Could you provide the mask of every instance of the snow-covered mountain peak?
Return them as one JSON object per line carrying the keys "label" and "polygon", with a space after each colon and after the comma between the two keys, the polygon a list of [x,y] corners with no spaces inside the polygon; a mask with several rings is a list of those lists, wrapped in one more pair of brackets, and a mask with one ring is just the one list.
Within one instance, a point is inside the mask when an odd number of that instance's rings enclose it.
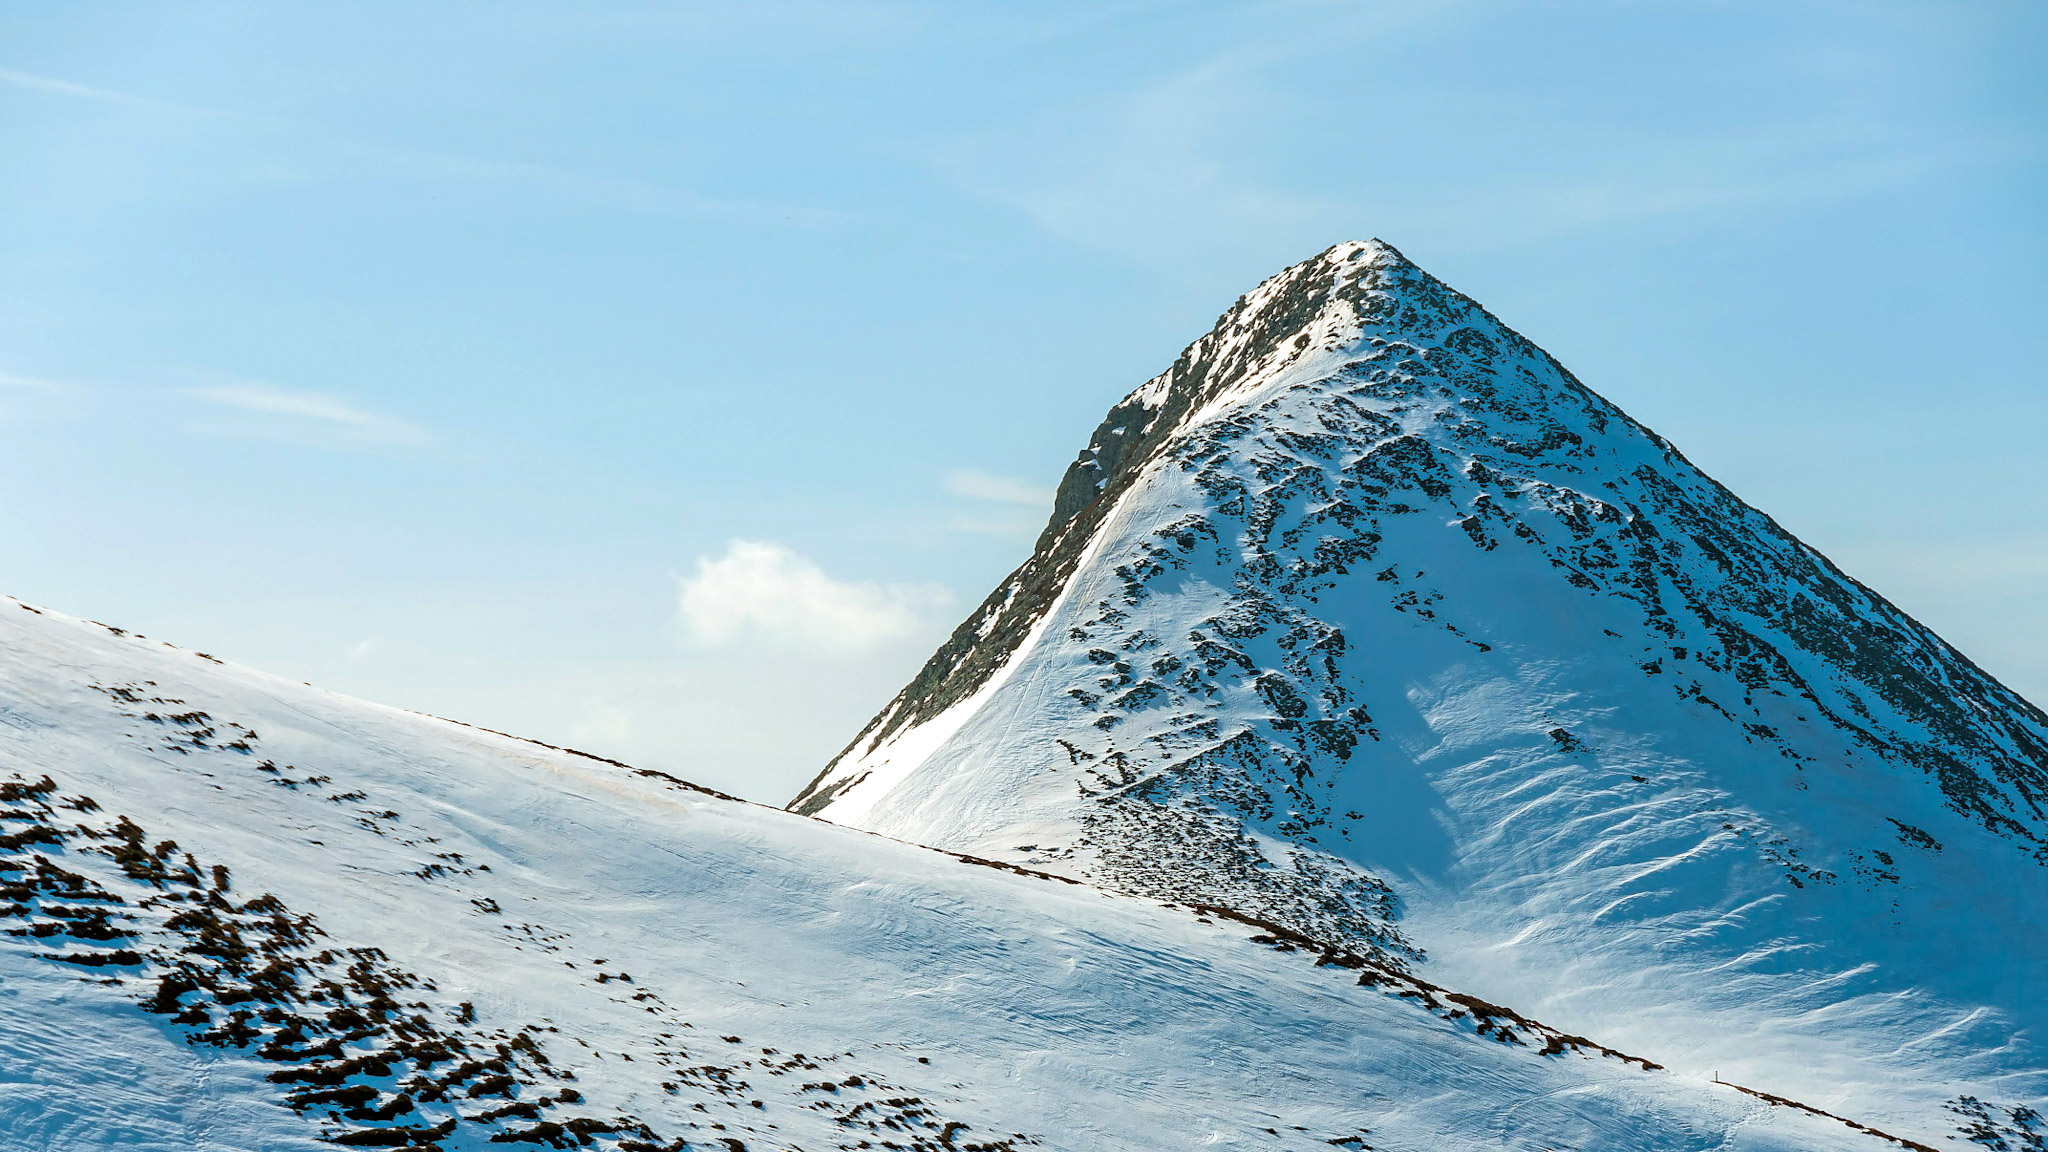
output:
{"label": "snow-covered mountain peak", "polygon": [[1210,332],[1188,347],[1172,368],[1135,389],[1118,407],[1129,414],[1148,413],[1138,425],[1121,424],[1129,438],[1150,430],[1159,435],[1189,428],[1231,402],[1296,370],[1351,351],[1366,321],[1376,313],[1391,311],[1417,288],[1435,297],[1443,287],[1382,240],[1343,242],[1266,280],[1239,299],[1217,321]]}
{"label": "snow-covered mountain peak", "polygon": [[[1939,1053],[1944,1076],[1985,1075],[2036,1101],[2046,1083],[2034,1044],[2048,1000],[2030,956],[2048,931],[2048,717],[1709,477],[1498,319],[1379,242],[1337,245],[1248,292],[1166,370],[1115,405],[1066,474],[1039,544],[792,807],[893,836],[1045,868],[1124,892],[1235,909],[1408,966],[1426,964],[1477,991],[1718,1069],[1762,1061],[1816,1092],[1847,1091]],[[1780,1034],[1764,1049],[1736,1041],[1761,1029]]]}
{"label": "snow-covered mountain peak", "polygon": [[1043,541],[801,802],[830,822],[733,801],[661,773],[343,698],[110,628],[0,598],[0,1149],[550,1148],[1025,1152],[1030,1149],[1573,1149],[1642,1152],[2046,1148],[2042,715],[1720,488],[1485,312],[1378,243],[1341,245],[1262,284],[1161,375],[1118,404],[1069,471]]}
{"label": "snow-covered mountain peak", "polygon": [[[1271,277],[1230,305],[1208,333],[1187,347],[1167,370],[1143,383],[1112,408],[1060,480],[1050,518],[1031,558],[969,617],[907,687],[847,749],[874,748],[908,726],[922,725],[987,684],[1021,643],[1073,569],[1082,548],[1119,496],[1165,448],[1186,432],[1233,409],[1248,398],[1286,382],[1326,380],[1343,364],[1400,348],[1403,329],[1440,328],[1460,316],[1483,311],[1407,260],[1393,245],[1377,239],[1342,242]],[[869,787],[861,797],[846,796],[855,779],[828,767],[790,806],[813,815],[836,800],[835,818],[848,819],[879,789]]]}

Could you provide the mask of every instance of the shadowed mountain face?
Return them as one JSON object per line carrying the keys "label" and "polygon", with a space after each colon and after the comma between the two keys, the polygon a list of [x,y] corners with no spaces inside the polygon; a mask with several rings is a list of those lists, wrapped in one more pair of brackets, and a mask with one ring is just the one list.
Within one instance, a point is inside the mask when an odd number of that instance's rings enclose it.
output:
{"label": "shadowed mountain face", "polygon": [[[1636,1041],[1721,1013],[1716,1034],[1818,1012],[1780,1049],[1818,1060],[1949,1059],[2043,1089],[2030,1039],[2048,995],[2037,961],[2048,890],[2048,717],[1730,492],[1477,305],[1377,241],[1341,244],[1276,276],[1236,303],[1170,367],[1115,406],[1066,475],[1039,546],[790,807],[905,839],[1037,865],[1135,895],[1232,908],[1408,966],[1427,961],[1473,986]],[[1745,1049],[1700,1033],[1681,1046],[1727,1068]],[[1855,1076],[1810,1071],[1816,1087]]]}

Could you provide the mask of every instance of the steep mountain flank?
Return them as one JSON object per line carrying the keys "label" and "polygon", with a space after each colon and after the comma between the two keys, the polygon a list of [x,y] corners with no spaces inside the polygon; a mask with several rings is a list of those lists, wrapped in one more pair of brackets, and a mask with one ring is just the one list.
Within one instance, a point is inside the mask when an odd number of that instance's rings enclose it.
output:
{"label": "steep mountain flank", "polygon": [[1818,1092],[1852,1094],[1873,1067],[2000,1077],[2010,1097],[2040,1102],[2048,885],[2048,718],[1930,632],[1720,486],[1518,334],[1378,241],[1337,245],[1244,296],[1167,370],[1118,404],[1067,474],[1040,545],[791,807],[893,836],[1061,871],[1113,890],[1233,909],[1370,952],[1388,965],[1431,964],[1481,994],[1532,1004],[1703,1067],[1773,1065]]}

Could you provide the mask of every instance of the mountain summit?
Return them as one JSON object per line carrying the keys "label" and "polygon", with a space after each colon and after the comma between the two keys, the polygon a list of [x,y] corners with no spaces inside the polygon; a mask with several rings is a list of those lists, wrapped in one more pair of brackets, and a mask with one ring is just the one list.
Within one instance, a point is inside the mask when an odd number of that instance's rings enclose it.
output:
{"label": "mountain summit", "polygon": [[1994,1099],[2041,1102],[2048,1083],[2036,1038],[2048,1019],[2048,718],[1935,635],[1714,481],[1520,335],[1380,241],[1340,244],[1271,278],[1238,301],[1166,371],[1118,402],[1066,474],[1038,546],[790,807],[840,824],[1065,874],[1116,891],[1252,916],[1522,1006],[1690,1071],[1734,1069],[1930,1133]]}

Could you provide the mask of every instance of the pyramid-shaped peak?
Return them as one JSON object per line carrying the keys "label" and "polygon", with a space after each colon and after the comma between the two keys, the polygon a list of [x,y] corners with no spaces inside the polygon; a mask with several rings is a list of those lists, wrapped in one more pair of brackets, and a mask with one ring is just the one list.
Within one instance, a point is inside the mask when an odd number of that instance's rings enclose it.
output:
{"label": "pyramid-shaped peak", "polygon": [[1403,254],[1391,244],[1378,238],[1359,241],[1346,241],[1333,245],[1312,259],[1348,265],[1390,266],[1411,264]]}
{"label": "pyramid-shaped peak", "polygon": [[[1087,675],[1043,709],[1048,728],[1063,727],[1076,700],[1099,735],[1059,737],[1096,757],[1173,772],[1185,736],[1169,725],[1247,691],[1280,718],[1258,741],[1260,772],[1284,762],[1331,778],[1379,730],[1360,704],[1369,670],[1342,655],[1363,636],[1400,637],[1419,619],[1450,647],[1415,659],[1409,672],[1495,678],[1521,692],[1533,669],[1589,660],[1586,635],[1620,642],[1625,679],[1675,675],[1682,716],[1644,705],[1645,725],[1695,724],[1702,708],[1746,750],[1769,746],[1778,763],[1910,764],[1900,804],[1942,803],[2048,859],[2048,718],[1700,472],[1667,443],[1579,383],[1554,358],[1379,239],[1340,243],[1271,277],[1237,301],[1167,369],[1116,404],[1061,480],[1052,516],[1031,557],[978,608],[911,683],[793,805],[903,835],[921,828],[954,771],[993,747],[941,738],[1027,654],[1057,663],[1088,635],[1079,666],[1131,664],[1130,680],[1108,696]],[[1199,565],[1220,611],[1190,591],[1178,565]],[[1226,646],[1279,629],[1289,642],[1267,652]],[[1138,689],[1137,650],[1173,668]],[[1268,799],[1275,814],[1311,801],[1288,784]],[[1165,603],[1181,603],[1188,615],[1124,626]],[[1785,781],[1761,776],[1740,785],[1775,795]],[[1323,625],[1320,598],[1349,607]],[[1299,681],[1299,701],[1277,695],[1281,680]],[[1258,835],[1293,835],[1279,815]]]}
{"label": "pyramid-shaped peak", "polygon": [[[1787,1088],[1829,1100],[1855,1092],[1893,1058],[1943,1035],[1948,1066],[2048,1079],[2010,1037],[2048,1031],[2042,997],[2013,997],[2002,966],[1955,959],[2020,954],[2048,897],[2048,717],[1714,481],[1477,304],[1375,240],[1334,245],[1243,295],[1165,371],[1116,404],[1061,482],[1053,518],[1034,550],[792,806],[825,819],[1189,907],[1217,909],[1398,966],[1420,966],[1554,1006],[1576,1025],[1713,1069],[1751,1058],[1751,1037],[1770,1034]],[[1966,1089],[1932,1087],[1906,1118],[1930,1137]],[[1925,1025],[1860,1005],[1926,1002]],[[1704,1021],[1698,1046],[1663,1029],[1678,1014]],[[2000,1024],[1967,1036],[1949,1023],[1982,1013]]]}
{"label": "pyramid-shaped peak", "polygon": [[[897,698],[790,805],[803,812],[819,813],[863,777],[858,760],[898,733],[926,722],[980,690],[1008,662],[1079,565],[1086,547],[1124,492],[1152,465],[1186,442],[1195,429],[1263,403],[1266,396],[1297,385],[1325,387],[1365,360],[1385,360],[1374,372],[1449,338],[1475,351],[1486,348],[1535,358],[1569,382],[1564,391],[1580,410],[1569,419],[1598,426],[1627,417],[1580,387],[1546,356],[1471,301],[1415,265],[1390,243],[1376,238],[1337,243],[1269,277],[1236,301],[1163,372],[1142,384],[1113,406],[1060,480],[1050,518],[1030,558],[960,626]],[[1551,396],[1538,396],[1518,412],[1547,408]]]}
{"label": "pyramid-shaped peak", "polygon": [[1290,266],[1269,278],[1269,282],[1283,279],[1304,269],[1320,265],[1342,268],[1362,269],[1368,267],[1414,266],[1394,245],[1378,237],[1362,240],[1346,240],[1334,243],[1315,255]]}
{"label": "pyramid-shaped peak", "polygon": [[1168,370],[1135,390],[1123,403],[1160,413],[1168,422],[1150,421],[1156,431],[1174,430],[1307,368],[1334,369],[1344,355],[1361,352],[1373,339],[1425,346],[1465,325],[1477,325],[1487,336],[1520,346],[1525,343],[1473,302],[1414,264],[1390,243],[1376,239],[1338,243],[1273,275],[1233,302],[1205,335],[1189,346]]}
{"label": "pyramid-shaped peak", "polygon": [[1422,271],[1389,243],[1376,239],[1340,242],[1267,278],[1243,296],[1218,320],[1217,329],[1240,326],[1277,311],[1292,318],[1300,326],[1310,322],[1319,306],[1355,296],[1360,290],[1388,288]]}
{"label": "pyramid-shaped peak", "polygon": [[[1297,290],[1306,286],[1334,287],[1346,284],[1349,277],[1364,276],[1382,287],[1418,275],[1429,281],[1435,281],[1391,244],[1378,238],[1340,242],[1271,276],[1246,297],[1259,295],[1261,291],[1276,288],[1283,292]],[[1374,272],[1382,274],[1377,277],[1367,275]]]}

